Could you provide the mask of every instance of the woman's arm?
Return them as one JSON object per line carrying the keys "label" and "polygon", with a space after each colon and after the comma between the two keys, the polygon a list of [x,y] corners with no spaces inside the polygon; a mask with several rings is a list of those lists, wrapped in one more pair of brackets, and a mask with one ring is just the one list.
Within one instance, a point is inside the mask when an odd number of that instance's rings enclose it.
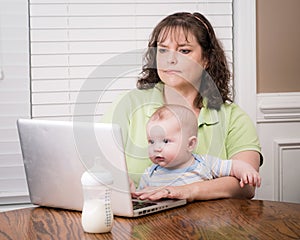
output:
{"label": "woman's arm", "polygon": [[[207,200],[225,198],[246,198],[250,199],[254,197],[255,191],[255,186],[247,185],[243,188],[240,187],[239,180],[234,177],[223,177],[210,180],[197,182],[181,186],[168,186],[164,188],[161,187],[156,189],[147,189],[147,188],[142,191],[136,193],[140,199],[159,200],[157,199],[166,198],[187,199],[189,202],[197,200]],[[259,161],[260,157],[258,152],[254,151],[244,151],[237,154],[232,157],[233,161],[237,159],[244,161],[252,165],[255,169],[259,170]]]}

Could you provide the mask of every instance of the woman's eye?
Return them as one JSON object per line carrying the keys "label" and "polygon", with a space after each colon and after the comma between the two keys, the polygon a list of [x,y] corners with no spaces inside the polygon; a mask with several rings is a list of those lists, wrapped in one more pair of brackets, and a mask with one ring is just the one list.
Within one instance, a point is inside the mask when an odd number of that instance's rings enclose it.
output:
{"label": "woman's eye", "polygon": [[159,48],[158,51],[159,53],[163,53],[167,52],[167,49],[165,48]]}
{"label": "woman's eye", "polygon": [[192,50],[186,49],[181,49],[179,52],[183,54],[189,54],[191,51]]}
{"label": "woman's eye", "polygon": [[168,143],[170,141],[168,139],[164,139],[163,141],[164,143]]}
{"label": "woman's eye", "polygon": [[148,140],[148,144],[154,144],[154,141],[152,140]]}

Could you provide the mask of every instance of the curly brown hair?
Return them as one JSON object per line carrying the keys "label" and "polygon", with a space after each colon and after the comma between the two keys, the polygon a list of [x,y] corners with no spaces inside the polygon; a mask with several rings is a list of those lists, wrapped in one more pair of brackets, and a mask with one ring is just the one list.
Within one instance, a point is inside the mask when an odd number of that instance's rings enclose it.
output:
{"label": "curly brown hair", "polygon": [[158,75],[156,62],[157,46],[159,40],[164,40],[171,31],[178,28],[182,29],[187,39],[189,33],[194,35],[202,49],[203,58],[207,61],[207,65],[201,76],[201,84],[197,96],[194,101],[194,106],[200,109],[203,105],[203,98],[207,98],[207,107],[217,109],[226,101],[232,102],[230,95],[230,84],[229,86],[231,75],[225,54],[220,42],[216,37],[215,33],[209,21],[200,13],[195,13],[182,12],[178,13],[175,13],[166,17],[154,28],[149,41],[147,50],[144,57],[144,63],[142,70],[141,75],[137,83],[137,89],[146,89],[153,88],[157,82],[162,82]]}

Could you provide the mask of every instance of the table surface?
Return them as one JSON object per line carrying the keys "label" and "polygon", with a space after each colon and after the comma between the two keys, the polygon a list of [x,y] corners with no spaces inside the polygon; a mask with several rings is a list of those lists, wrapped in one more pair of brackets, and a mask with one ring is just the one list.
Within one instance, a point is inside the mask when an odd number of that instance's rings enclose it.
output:
{"label": "table surface", "polygon": [[225,200],[203,201],[191,203],[181,207],[137,218],[131,218],[115,217],[112,232],[103,234],[94,234],[84,233],[81,224],[81,212],[72,211],[41,207],[16,210],[4,212],[0,213],[0,239],[77,239],[85,240],[90,239],[171,239],[240,239],[300,239],[300,204],[256,200],[224,199]]}

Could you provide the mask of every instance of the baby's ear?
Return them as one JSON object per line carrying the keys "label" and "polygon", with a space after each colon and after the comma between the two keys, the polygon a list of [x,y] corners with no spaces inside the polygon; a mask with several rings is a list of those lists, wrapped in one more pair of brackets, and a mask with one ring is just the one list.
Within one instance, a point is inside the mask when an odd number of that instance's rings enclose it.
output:
{"label": "baby's ear", "polygon": [[188,151],[192,152],[195,148],[197,144],[197,137],[196,136],[192,136],[189,138],[188,145]]}

